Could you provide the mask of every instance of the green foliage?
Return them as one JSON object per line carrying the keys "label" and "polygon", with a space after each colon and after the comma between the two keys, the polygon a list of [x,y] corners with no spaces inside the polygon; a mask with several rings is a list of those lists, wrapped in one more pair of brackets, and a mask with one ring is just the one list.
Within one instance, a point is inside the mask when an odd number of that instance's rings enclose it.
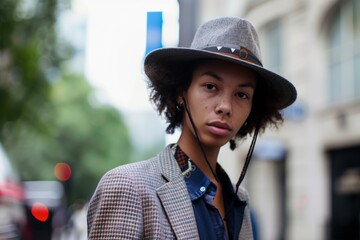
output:
{"label": "green foliage", "polygon": [[[118,111],[112,107],[98,104],[93,96],[89,85],[81,79],[75,76],[68,76],[62,81],[58,82],[54,87],[53,95],[55,106],[57,106],[57,132],[55,136],[56,140],[63,151],[59,156],[67,154],[66,159],[58,159],[58,161],[68,161],[74,170],[73,183],[81,183],[74,186],[74,191],[78,194],[88,187],[93,190],[99,179],[106,171],[114,167],[129,162],[131,151],[131,146],[127,130]],[[82,197],[87,197],[84,192]],[[95,103],[95,106],[90,105]]]}
{"label": "green foliage", "polygon": [[48,103],[49,83],[50,77],[49,73],[58,68],[62,60],[59,56],[57,48],[57,40],[55,28],[54,29],[57,12],[57,0],[38,0],[34,1],[8,0],[0,0],[0,100],[1,104],[0,125],[0,139],[3,139],[3,130],[6,125],[19,119],[41,129],[43,121],[47,121],[47,118],[42,118],[38,108],[49,108]]}
{"label": "green foliage", "polygon": [[121,116],[117,110],[111,107],[97,103],[93,95],[93,91],[85,79],[80,76],[62,73],[61,66],[64,59],[69,56],[69,51],[58,39],[55,28],[58,6],[58,0],[36,0],[32,1],[14,0],[0,0],[0,140],[3,144],[23,180],[55,180],[53,169],[56,162],[67,162],[72,168],[73,173],[70,181],[66,184],[70,189],[69,204],[76,199],[85,199],[90,196],[100,178],[108,170],[130,160],[131,146],[127,130]]}
{"label": "green foliage", "polygon": [[11,158],[15,160],[15,164],[23,180],[55,180],[53,170],[56,163],[61,162],[67,162],[72,168],[73,173],[70,182],[70,201],[89,198],[101,176],[110,169],[122,164],[129,162],[131,151],[131,146],[127,130],[118,111],[111,107],[97,103],[92,95],[92,90],[86,81],[79,76],[67,75],[53,85],[51,89],[51,100],[55,109],[52,109],[53,119],[46,127],[50,130],[45,133],[37,131],[27,125],[20,123],[12,127],[16,128],[16,139],[9,137],[5,143],[10,151]]}

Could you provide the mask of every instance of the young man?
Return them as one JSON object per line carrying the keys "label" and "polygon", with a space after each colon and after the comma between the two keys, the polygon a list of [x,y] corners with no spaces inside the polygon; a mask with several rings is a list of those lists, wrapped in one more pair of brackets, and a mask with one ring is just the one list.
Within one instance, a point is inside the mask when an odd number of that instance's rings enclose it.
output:
{"label": "young man", "polygon": [[[149,160],[122,166],[108,172],[101,180],[91,200],[88,215],[88,227],[89,239],[253,239],[250,219],[248,197],[245,189],[240,186],[250,160],[258,132],[263,131],[269,125],[275,125],[283,120],[279,110],[292,104],[296,98],[296,91],[293,85],[284,78],[262,67],[258,38],[254,27],[246,20],[233,17],[213,19],[199,27],[190,48],[168,48],[155,50],[147,55],[145,61],[145,72],[149,79],[149,86],[152,91],[150,97],[160,114],[164,114],[169,124],[167,129],[167,133],[173,133],[176,128],[182,129],[178,143],[167,146],[161,153]],[[229,142],[232,149],[236,148],[236,141],[249,134],[253,135],[253,140],[238,182],[234,188],[226,173],[217,162],[220,148]]]}

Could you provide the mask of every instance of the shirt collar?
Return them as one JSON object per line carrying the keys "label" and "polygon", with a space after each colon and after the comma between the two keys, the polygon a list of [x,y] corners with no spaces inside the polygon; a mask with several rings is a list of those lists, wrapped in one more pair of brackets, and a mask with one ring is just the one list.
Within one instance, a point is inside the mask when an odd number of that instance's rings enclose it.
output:
{"label": "shirt collar", "polygon": [[[173,144],[172,148],[175,158],[176,159],[184,177],[191,199],[191,200],[195,200],[207,193],[211,195],[215,196],[216,192],[216,188],[215,184],[211,182],[208,178],[197,166],[186,154],[187,153],[183,152],[178,144]],[[225,201],[230,202],[235,200],[234,204],[238,204],[242,201],[236,195],[231,181],[222,167],[218,163],[216,171],[219,177],[219,179],[222,183],[223,190],[225,193]]]}
{"label": "shirt collar", "polygon": [[175,151],[175,159],[176,159],[184,177],[188,190],[191,200],[193,201],[201,197],[205,194],[209,194],[212,198],[215,197],[216,191],[216,187],[201,170],[197,166],[181,149],[177,144]]}

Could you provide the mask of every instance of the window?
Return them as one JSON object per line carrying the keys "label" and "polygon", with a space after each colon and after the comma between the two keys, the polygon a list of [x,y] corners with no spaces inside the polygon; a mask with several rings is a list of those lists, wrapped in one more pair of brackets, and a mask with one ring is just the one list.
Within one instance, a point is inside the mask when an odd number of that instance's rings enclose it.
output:
{"label": "window", "polygon": [[283,73],[282,72],[282,59],[283,61],[282,52],[282,34],[280,22],[277,20],[267,25],[266,30],[266,35],[267,39],[266,44],[266,66],[273,71],[279,74]]}
{"label": "window", "polygon": [[329,75],[330,86],[329,97],[330,103],[348,102],[360,98],[360,0],[350,0],[346,1],[341,1],[336,9],[334,16],[330,25],[328,40],[328,45]]}

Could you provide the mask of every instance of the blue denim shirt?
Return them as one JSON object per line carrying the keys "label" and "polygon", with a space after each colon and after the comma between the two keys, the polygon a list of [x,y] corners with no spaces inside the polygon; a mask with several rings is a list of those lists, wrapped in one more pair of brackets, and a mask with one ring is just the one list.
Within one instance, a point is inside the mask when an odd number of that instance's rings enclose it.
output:
{"label": "blue denim shirt", "polygon": [[224,170],[218,164],[217,169],[217,174],[222,184],[227,227],[228,231],[228,235],[226,234],[225,225],[218,210],[214,205],[213,202],[216,192],[216,185],[210,181],[207,177],[185,153],[177,145],[175,152],[175,157],[183,173],[192,204],[195,216],[200,239],[204,239],[209,240],[238,239],[243,219],[246,202],[241,201],[235,194],[230,180]]}

